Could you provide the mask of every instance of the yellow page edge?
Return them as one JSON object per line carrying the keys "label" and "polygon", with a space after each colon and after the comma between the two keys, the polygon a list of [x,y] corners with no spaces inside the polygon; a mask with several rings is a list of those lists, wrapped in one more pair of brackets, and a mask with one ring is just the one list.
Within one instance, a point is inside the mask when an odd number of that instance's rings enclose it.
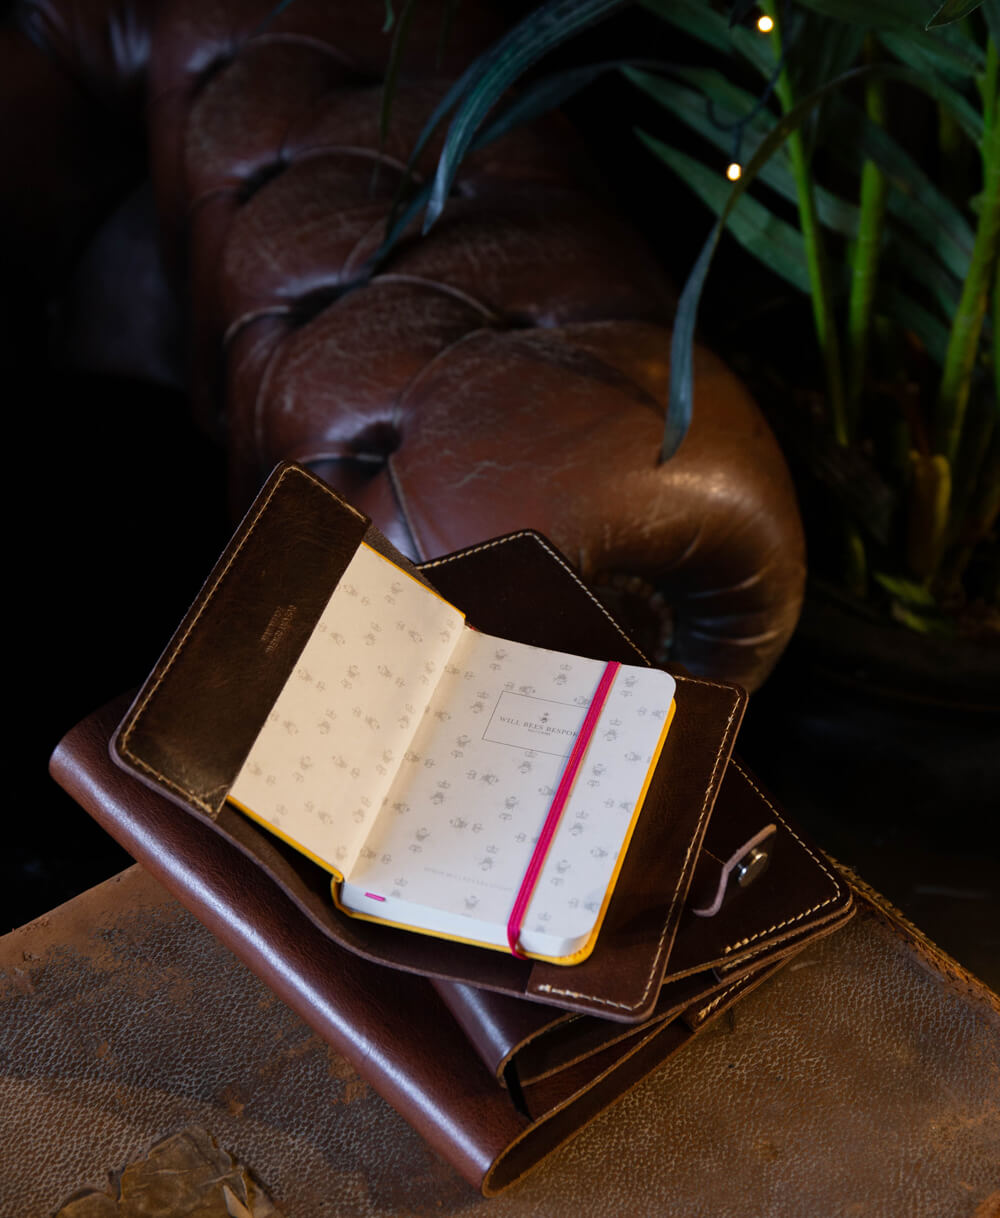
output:
{"label": "yellow page edge", "polygon": [[[673,699],[638,798],[601,906],[586,942],[574,952],[565,957],[551,957],[529,952],[522,953],[527,958],[565,966],[581,963],[591,955],[594,949],[626,856],[654,774],[656,770],[676,709],[676,699]],[[495,951],[510,955],[507,947],[445,932],[428,930],[404,923],[395,922],[377,915],[346,908],[340,901],[338,884],[343,882],[343,877],[326,865],[325,869],[335,877],[331,882],[331,894],[336,908],[347,916],[409,932]]]}
{"label": "yellow page edge", "polygon": [[334,883],[343,882],[343,874],[331,864],[287,834],[281,829],[252,810],[230,795],[227,800],[231,805],[316,864],[334,877]]}
{"label": "yellow page edge", "polygon": [[[336,882],[342,882],[344,877],[336,867],[297,841],[271,822],[231,796],[227,796],[226,802],[308,858],[334,877]],[[364,548],[392,567],[405,577],[416,583],[424,591],[432,595],[460,615],[465,624],[466,616],[464,612],[431,587],[397,564],[363,540],[357,548]],[[337,590],[335,586],[330,596]],[[343,912],[350,914],[345,908]]]}
{"label": "yellow page edge", "polygon": [[460,615],[463,621],[467,625],[467,616],[462,610],[444,597],[431,586],[404,569],[369,544],[363,541],[359,543],[359,548],[364,548],[389,565],[416,584],[425,592],[430,594]]}
{"label": "yellow page edge", "polygon": [[673,699],[648,770],[620,851],[592,931],[586,943],[575,953],[568,957],[560,958],[556,963],[574,964],[584,961],[593,951],[622,868],[650,785],[658,764],[676,709],[676,699]]}

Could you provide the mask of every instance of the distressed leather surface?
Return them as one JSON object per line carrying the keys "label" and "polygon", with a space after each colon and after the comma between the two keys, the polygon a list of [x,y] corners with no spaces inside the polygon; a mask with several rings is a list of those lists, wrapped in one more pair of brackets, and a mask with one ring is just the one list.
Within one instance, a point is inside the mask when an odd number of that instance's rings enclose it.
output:
{"label": "distressed leather surface", "polygon": [[114,1173],[103,1190],[79,1189],[54,1218],[229,1218],[282,1218],[259,1185],[206,1131],[197,1126],[190,1126],[152,1145],[147,1154],[131,1161],[120,1173]]}
{"label": "distressed leather surface", "polygon": [[[677,712],[592,956],[568,973],[556,965],[526,962],[353,919],[330,906],[327,873],[222,802],[301,648],[366,527],[367,522],[318,479],[299,466],[278,466],[228,546],[114,735],[114,757],[129,773],[181,805],[189,815],[211,819],[218,834],[250,856],[327,936],[367,958],[608,1018],[637,1022],[652,1015],[664,973],[692,972],[733,963],[845,912],[851,901],[815,854],[782,821],[786,843],[777,852],[773,880],[740,903],[736,919],[689,919],[680,963],[672,959],[677,930],[719,790],[728,793],[721,820],[742,842],[780,814],[749,777],[726,769],[746,698],[742,690],[720,683],[677,675]],[[539,536],[512,535],[436,561],[426,569],[478,628],[537,646],[565,648],[567,632],[579,653],[602,659],[641,660],[642,655],[559,555]],[[202,857],[197,832],[170,808],[144,807],[109,768],[103,747],[87,762],[69,745],[66,774],[84,771],[108,794],[89,809],[140,860],[147,858],[141,843],[161,821],[171,846],[155,850],[154,875],[162,857]]]}
{"label": "distressed leather surface", "polygon": [[[781,944],[730,978],[710,969],[655,994],[657,1013],[626,1038],[606,1044],[523,1086],[523,1104],[499,1087],[493,1062],[484,1065],[483,1049],[460,1037],[430,979],[371,962],[367,953],[346,950],[303,912],[289,893],[215,831],[218,823],[198,819],[112,764],[107,741],[121,710],[114,704],[82,721],[61,743],[52,760],[52,772],[63,787],[137,858],[245,963],[327,1041],[345,1055],[380,1094],[389,1100],[462,1175],[488,1194],[501,1190],[526,1172],[690,1039],[693,1033],[766,978],[785,955]],[[428,972],[438,976],[446,960],[429,950],[434,941],[408,935],[407,942],[427,951]],[[843,881],[833,905],[843,919],[852,911],[851,895]],[[807,916],[800,939],[833,930],[829,917],[815,927]],[[481,953],[483,964],[505,959],[495,953]]]}
{"label": "distressed leather surface", "polygon": [[[791,482],[772,434],[740,381],[704,346],[695,350],[695,423],[675,459],[658,465],[669,361],[672,291],[643,241],[613,213],[573,129],[558,115],[519,131],[468,158],[440,224],[422,242],[410,236],[371,278],[363,265],[381,239],[386,212],[416,135],[450,81],[502,27],[485,4],[463,4],[443,59],[437,57],[443,2],[422,4],[410,31],[388,137],[380,143],[381,80],[390,46],[378,2],[297,0],[271,19],[273,0],[22,0],[0,32],[0,96],[11,119],[1,130],[3,246],[37,294],[66,273],[100,221],[117,206],[117,229],[98,235],[75,293],[82,319],[70,344],[102,348],[104,363],[132,376],[188,384],[198,413],[227,445],[234,509],[241,511],[278,459],[302,460],[343,493],[410,555],[427,559],[520,527],[538,528],[605,594],[656,659],[672,637],[674,657],[693,671],[757,687],[779,656],[798,618],[804,574],[803,537]],[[189,356],[164,370],[164,334],[124,341],[161,318],[188,334]],[[147,156],[154,190],[122,197],[139,182]],[[426,173],[440,144],[431,142],[419,170]],[[164,251],[165,272],[153,270],[155,250]]]}
{"label": "distressed leather surface", "polygon": [[992,1218],[1000,1204],[1000,1016],[995,998],[869,895],[860,894],[861,913],[843,929],[810,947],[507,1193],[488,1201],[478,1197],[362,1079],[137,866],[0,941],[0,1212],[13,1218],[45,1218],[78,1187],[103,1184],[106,1171],[123,1165],[157,1139],[194,1122],[204,1126],[258,1177],[288,1218],[404,1218],[435,1214],[601,1218],[608,1214],[791,1218]]}
{"label": "distressed leather surface", "polygon": [[[710,857],[736,828],[744,841],[769,818],[777,822],[772,861],[764,878],[745,890],[733,890],[720,913],[711,918],[698,918],[686,907],[651,1018],[672,1019],[691,1008],[713,1010],[739,978],[801,948],[811,937],[841,923],[851,913],[850,887],[818,850],[808,844],[775,806],[765,798],[737,758],[729,764],[699,859],[718,872],[719,864]],[[622,1037],[629,1030],[594,1017],[582,1018],[470,986],[434,980],[437,991],[489,1067],[500,1078],[512,1062],[521,1082],[587,1055]]]}

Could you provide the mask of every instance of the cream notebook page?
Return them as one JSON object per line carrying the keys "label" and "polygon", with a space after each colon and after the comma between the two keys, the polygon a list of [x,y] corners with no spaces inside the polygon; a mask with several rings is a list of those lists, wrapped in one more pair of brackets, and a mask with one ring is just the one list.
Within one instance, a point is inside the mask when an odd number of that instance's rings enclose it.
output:
{"label": "cream notebook page", "polygon": [[[506,922],[571,749],[605,668],[605,663],[490,637],[467,627],[458,611],[369,548],[362,545],[339,584],[230,792],[234,802],[342,877],[336,898],[349,913],[506,949]],[[656,670],[622,666],[612,687],[527,911],[520,939],[525,952],[562,959],[587,948],[595,932],[670,719],[674,688],[673,678]]]}

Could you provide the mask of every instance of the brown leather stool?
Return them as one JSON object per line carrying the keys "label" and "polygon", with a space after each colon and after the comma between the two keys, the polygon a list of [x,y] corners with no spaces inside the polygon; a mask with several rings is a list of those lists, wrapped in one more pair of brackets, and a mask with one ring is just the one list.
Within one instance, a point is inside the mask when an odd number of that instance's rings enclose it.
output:
{"label": "brown leather stool", "polygon": [[[559,1215],[710,1215],[714,1218],[837,1218],[994,1218],[1000,1211],[1000,1018],[996,999],[864,888],[855,920],[799,956],[509,1191],[484,1201],[374,1092],[352,1065],[313,1033],[139,867],[135,867],[0,941],[0,1115],[0,1212],[13,1218],[45,1218],[82,1187],[106,1188],[106,1173],[144,1154],[150,1144],[190,1125],[202,1126],[257,1177],[286,1218],[402,1218],[426,1214]],[[444,1080],[463,1066],[459,1043],[437,1066]]]}

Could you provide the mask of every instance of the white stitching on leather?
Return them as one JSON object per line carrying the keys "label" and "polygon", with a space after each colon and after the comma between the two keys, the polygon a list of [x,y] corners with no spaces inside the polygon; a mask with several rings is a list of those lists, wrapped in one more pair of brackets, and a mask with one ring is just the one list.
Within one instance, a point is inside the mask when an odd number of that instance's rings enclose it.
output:
{"label": "white stitching on leather", "polygon": [[[646,983],[640,998],[635,1003],[624,1003],[581,992],[544,984],[538,986],[536,991],[568,997],[588,1000],[600,1005],[625,1010],[634,1010],[643,1005],[653,984],[682,881],[694,842],[698,838],[709,804],[709,795],[713,791],[719,763],[730,728],[739,705],[738,701],[733,704],[722,736],[696,829],[691,839],[672,899]],[[609,620],[615,628],[644,661],[649,663],[642,652],[623,630],[606,608],[558,553],[544,542],[539,535],[528,530],[496,539],[446,557],[421,564],[421,569],[431,568],[526,536],[539,544],[567,573]],[[705,684],[728,690],[730,686],[706,679]]]}
{"label": "white stitching on leather", "polygon": [[641,650],[622,628],[607,609],[573,570],[557,551],[545,543],[539,535],[529,530],[521,531],[485,542],[439,559],[420,564],[422,568],[429,568],[447,563],[527,536],[539,545],[557,562],[609,620],[616,630],[642,659],[648,665],[648,659]]}
{"label": "white stitching on leather", "polygon": [[[305,477],[362,520],[366,518],[319,480],[296,467],[283,470],[268,495],[260,504],[254,518],[202,602],[184,634],[178,641],[158,678],[149,688],[121,737],[122,752],[136,765],[210,814],[215,813],[215,809],[149,765],[130,750],[129,740],[151,698],[183,650],[192,631],[237,557],[255,530],[262,514],[287,476],[294,473]],[[722,735],[695,833],[691,838],[645,986],[638,1002],[623,1003],[575,991],[543,984],[538,987],[538,991],[586,1000],[624,1010],[634,1010],[645,1002],[654,979],[690,855],[705,818],[723,749],[739,703],[733,703]],[[527,537],[541,546],[566,572],[611,623],[619,634],[642,659],[647,659],[605,607],[562,558],[534,532],[522,531],[475,546],[453,555],[419,564],[422,571],[446,564],[459,558]],[[793,921],[797,921],[835,900],[831,898],[813,908],[726,948],[727,953]],[[787,824],[764,794],[734,759],[734,764],[806,851],[819,863],[815,856]],[[821,868],[839,893],[839,887],[830,872],[820,863]],[[729,688],[721,682],[704,681],[715,688]]]}
{"label": "white stitching on leather", "polygon": [[792,917],[787,918],[740,940],[724,949],[724,954],[728,954],[770,933],[799,921],[837,900],[841,892],[840,886],[833,874],[823,863],[817,854],[810,849],[783,817],[771,801],[734,757],[731,762],[742,775],[749,785],[763,800],[792,836],[820,868],[833,885],[834,895]]}
{"label": "white stitching on leather", "polygon": [[129,740],[151,698],[167,675],[184,648],[189,637],[237,557],[255,530],[264,511],[288,475],[303,476],[363,521],[368,519],[334,493],[331,488],[308,472],[296,467],[288,467],[281,473],[265,499],[261,502],[251,523],[213,584],[203,597],[198,609],[181,638],[177,642],[156,681],[151,684],[141,702],[132,715],[128,726],[121,736],[121,749],[131,762],[195,804],[211,815],[216,810],[193,793],[180,786],[135,755],[129,748]]}
{"label": "white stitching on leather", "polygon": [[663,950],[668,929],[671,925],[683,878],[686,874],[689,861],[696,840],[700,840],[702,827],[711,803],[710,797],[716,788],[716,777],[730,729],[739,704],[737,699],[733,704],[724,730],[721,737],[712,772],[705,794],[696,829],[690,840],[671,901],[646,983],[640,998],[634,1003],[618,1002],[575,991],[540,984],[537,991],[561,995],[567,997],[588,999],[600,1005],[611,1006],[624,1010],[634,1010],[643,1005],[653,984]]}
{"label": "white stitching on leather", "polygon": [[[525,537],[535,542],[556,561],[609,621],[615,629],[641,658],[645,664],[650,665],[649,659],[623,629],[607,608],[566,561],[560,553],[549,545],[540,535],[526,529],[494,539],[434,560],[422,561],[417,564],[421,570],[427,569],[461,559],[469,555]],[[720,682],[704,677],[697,677],[697,683],[719,689],[732,690],[731,683]],[[691,679],[681,674],[673,674],[676,680],[681,682]]]}
{"label": "white stitching on leather", "polygon": [[722,991],[711,1001],[699,1011],[697,1017],[700,1022],[704,1020],[711,1012],[717,1006],[734,990],[738,988],[743,984],[744,978],[742,978]]}

